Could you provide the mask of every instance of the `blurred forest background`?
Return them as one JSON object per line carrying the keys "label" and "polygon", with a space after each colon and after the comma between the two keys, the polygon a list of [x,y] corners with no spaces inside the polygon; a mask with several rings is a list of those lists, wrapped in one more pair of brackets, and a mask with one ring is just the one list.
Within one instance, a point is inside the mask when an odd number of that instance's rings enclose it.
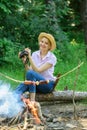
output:
{"label": "blurred forest background", "polygon": [[[18,52],[22,50],[26,47],[29,47],[32,51],[32,52],[37,50],[38,48],[38,36],[40,32],[45,32],[50,33],[55,37],[57,45],[57,47],[55,51],[53,51],[57,58],[57,64],[55,67],[55,76],[59,73],[63,74],[72,69],[76,66],[79,64],[77,63],[84,61],[84,65],[79,69],[78,79],[76,82],[76,72],[74,72],[62,78],[57,86],[58,91],[59,90],[64,89],[64,87],[68,86],[69,90],[73,88],[75,81],[77,85],[76,89],[79,90],[83,91],[87,91],[87,37],[87,0],[17,0],[13,1],[9,0],[1,0],[0,3],[0,72],[11,77],[16,79],[23,80],[24,67],[23,66],[20,59],[18,59]],[[17,86],[18,84],[8,80],[3,77],[0,76],[0,80],[6,81],[11,83],[13,87]]]}

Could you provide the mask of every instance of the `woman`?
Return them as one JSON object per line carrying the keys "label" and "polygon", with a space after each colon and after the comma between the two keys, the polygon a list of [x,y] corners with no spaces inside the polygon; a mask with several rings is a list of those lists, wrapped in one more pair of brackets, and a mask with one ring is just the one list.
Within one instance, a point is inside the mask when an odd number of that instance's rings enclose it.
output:
{"label": "woman", "polygon": [[25,49],[25,50],[28,54],[28,56],[27,56],[29,60],[30,64],[30,66],[27,64],[25,64],[26,58],[26,56],[22,57],[22,60],[25,65],[26,71],[27,69],[26,76],[26,80],[33,81],[49,80],[49,83],[47,84],[42,84],[41,86],[41,84],[37,86],[35,84],[29,85],[27,85],[23,83],[18,86],[16,90],[17,93],[22,94],[27,91],[29,91],[30,96],[30,100],[33,101],[35,101],[35,96],[36,92],[43,93],[47,93],[51,92],[51,91],[53,88],[56,78],[54,75],[53,77],[54,67],[56,63],[56,58],[55,56],[51,51],[55,49],[56,47],[56,43],[54,37],[50,34],[43,32],[41,33],[40,34],[38,38],[39,46],[39,50],[34,52],[33,53],[31,57],[31,50],[28,48]]}

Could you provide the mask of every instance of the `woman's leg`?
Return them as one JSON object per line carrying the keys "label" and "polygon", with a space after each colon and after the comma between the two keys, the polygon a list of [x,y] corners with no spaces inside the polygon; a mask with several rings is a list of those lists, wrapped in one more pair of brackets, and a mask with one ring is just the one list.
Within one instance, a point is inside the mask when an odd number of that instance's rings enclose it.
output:
{"label": "woman's leg", "polygon": [[[21,98],[21,95],[25,92],[29,91],[30,94],[30,99],[31,99],[31,101],[34,101],[35,100],[35,91],[36,91],[36,86],[35,85],[26,85],[23,83],[18,86],[18,87],[14,90],[14,94],[16,94],[17,97],[19,98]],[[30,90],[30,91],[29,91]]]}
{"label": "woman's leg", "polygon": [[[30,85],[29,90],[30,93],[35,92],[48,93],[50,92],[54,85],[54,81],[50,81],[48,84],[38,85],[37,87],[33,86],[31,87]],[[42,75],[32,70],[29,70],[26,74],[26,79],[28,80],[35,81],[46,80]]]}
{"label": "woman's leg", "polygon": [[[30,98],[33,102],[35,99],[35,94],[36,92],[45,93],[49,93],[52,89],[54,85],[54,81],[50,81],[48,84],[36,85],[38,86],[34,85],[26,85],[23,83],[18,86],[15,91],[15,93],[19,95],[20,97],[24,92],[29,91],[30,95]],[[26,74],[26,78],[27,80],[36,81],[45,80],[45,78],[40,74],[32,70],[29,70]]]}
{"label": "woman's leg", "polygon": [[49,93],[53,90],[54,84],[56,82],[52,81],[48,81],[50,82],[47,84],[38,85],[37,88],[37,93],[45,93],[43,94]]}
{"label": "woman's leg", "polygon": [[28,91],[28,86],[24,85],[24,83],[21,83],[21,84],[17,86],[17,88],[13,91],[13,95],[14,95],[18,102],[21,102],[21,97],[24,92]]}
{"label": "woman's leg", "polygon": [[[44,80],[44,78],[42,77],[36,72],[32,70],[28,70],[30,71],[27,71],[26,75],[26,79],[31,81],[35,81]],[[31,101],[35,101],[35,97],[36,89],[36,85],[27,85],[29,86],[28,89],[30,97],[30,99]]]}
{"label": "woman's leg", "polygon": [[17,94],[21,95],[25,92],[28,91],[28,86],[26,85],[23,84],[25,83],[20,83],[22,84],[18,85],[14,92]]}
{"label": "woman's leg", "polygon": [[27,81],[28,80],[35,81],[45,80],[45,79],[41,74],[36,72],[32,70],[28,70],[30,71],[27,71],[26,76]]}

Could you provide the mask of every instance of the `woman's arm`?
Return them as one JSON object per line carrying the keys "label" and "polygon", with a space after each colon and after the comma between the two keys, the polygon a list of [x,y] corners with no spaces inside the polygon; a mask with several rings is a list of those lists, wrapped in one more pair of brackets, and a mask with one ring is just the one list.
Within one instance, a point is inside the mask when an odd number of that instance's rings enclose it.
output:
{"label": "woman's arm", "polygon": [[52,67],[52,64],[48,63],[46,63],[38,68],[34,63],[31,56],[29,56],[29,60],[33,70],[40,73],[47,70],[48,69]]}
{"label": "woman's arm", "polygon": [[47,70],[48,69],[52,67],[52,64],[48,63],[46,63],[40,67],[39,68],[37,67],[32,59],[31,54],[31,50],[28,48],[24,49],[30,54],[28,56],[30,64],[33,70],[40,73]]}

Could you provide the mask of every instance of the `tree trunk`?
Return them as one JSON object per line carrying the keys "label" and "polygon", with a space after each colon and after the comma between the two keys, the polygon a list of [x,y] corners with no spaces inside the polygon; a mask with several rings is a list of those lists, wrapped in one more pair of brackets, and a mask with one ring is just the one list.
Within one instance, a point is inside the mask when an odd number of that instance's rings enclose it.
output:
{"label": "tree trunk", "polygon": [[45,0],[46,5],[48,5],[51,0]]}
{"label": "tree trunk", "polygon": [[82,12],[83,16],[83,23],[84,31],[85,39],[86,51],[86,58],[87,56],[87,0],[83,0],[82,3],[82,7],[83,5],[82,9],[83,13]]}
{"label": "tree trunk", "polygon": [[[41,94],[40,93],[38,94],[37,92],[36,97],[36,101],[42,102],[51,101],[72,101],[73,99],[73,91],[72,90],[69,90],[65,91],[55,91],[51,93],[47,94]],[[75,102],[77,99],[77,101],[85,99],[87,99],[87,92],[75,92]]]}

